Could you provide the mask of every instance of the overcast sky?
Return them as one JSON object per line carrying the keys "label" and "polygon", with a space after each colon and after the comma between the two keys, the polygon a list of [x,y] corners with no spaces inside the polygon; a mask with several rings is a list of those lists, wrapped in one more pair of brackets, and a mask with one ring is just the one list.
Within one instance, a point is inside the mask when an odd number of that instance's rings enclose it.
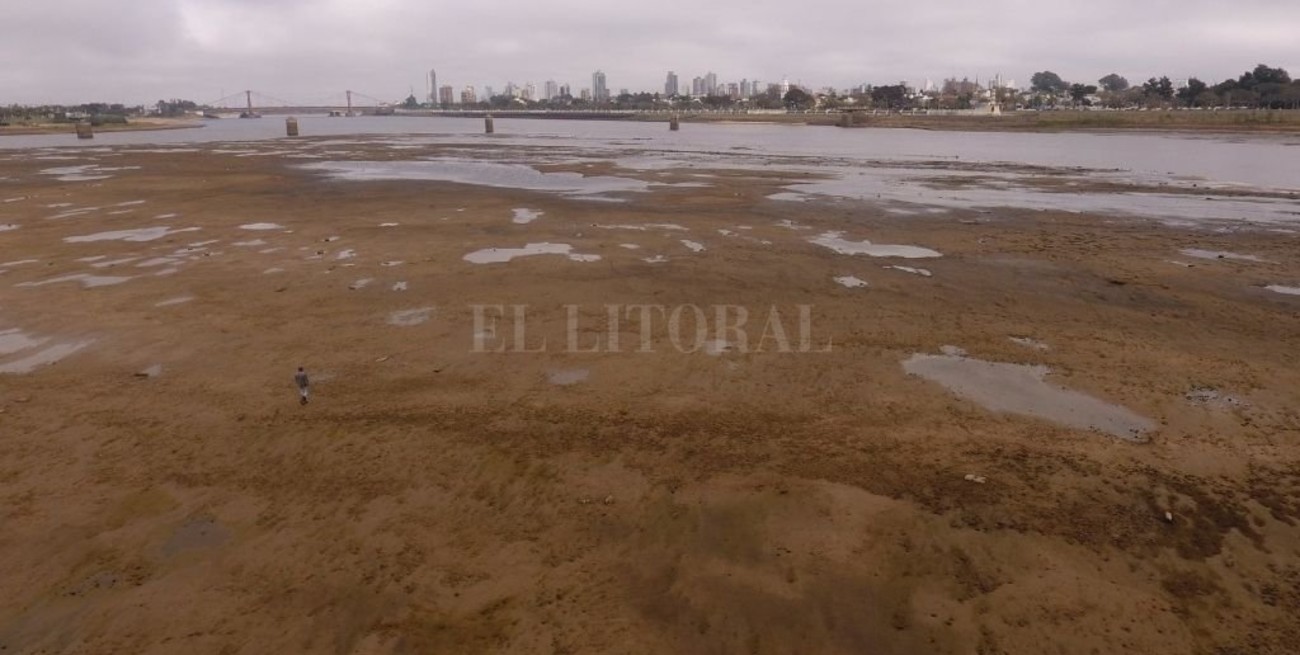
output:
{"label": "overcast sky", "polygon": [[937,0],[638,0],[171,0],[0,0],[0,104],[100,101],[140,104],[173,97],[209,102],[244,89],[300,104],[335,103],[346,88],[386,100],[425,95],[427,69],[437,69],[439,84],[503,87],[553,79],[577,90],[591,85],[591,71],[605,70],[610,90],[662,90],[666,70],[676,71],[686,86],[692,77],[714,70],[722,81],[789,79],[812,87],[938,81],[950,76],[986,79],[999,73],[1025,87],[1032,72],[1051,69],[1070,81],[1092,82],[1113,71],[1138,82],[1156,74],[1213,81],[1235,76],[1261,62],[1300,73],[1300,1],[1294,0]]}

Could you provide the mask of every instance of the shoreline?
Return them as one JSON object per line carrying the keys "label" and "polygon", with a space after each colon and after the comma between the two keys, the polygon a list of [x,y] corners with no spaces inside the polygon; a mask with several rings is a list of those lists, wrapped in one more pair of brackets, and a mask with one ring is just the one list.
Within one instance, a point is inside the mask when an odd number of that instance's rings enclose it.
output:
{"label": "shoreline", "polygon": [[[170,121],[165,122],[141,121],[122,125],[102,125],[93,127],[95,133],[155,131],[186,129],[195,129],[205,127],[204,123],[195,121],[175,122]],[[34,136],[63,134],[76,135],[76,123],[60,123],[58,124],[47,124],[0,127],[0,137],[7,136]]]}

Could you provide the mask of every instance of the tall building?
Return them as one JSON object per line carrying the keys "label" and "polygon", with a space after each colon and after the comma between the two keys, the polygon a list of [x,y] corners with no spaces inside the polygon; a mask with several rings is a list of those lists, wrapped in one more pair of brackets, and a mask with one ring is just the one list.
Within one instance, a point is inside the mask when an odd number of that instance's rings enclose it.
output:
{"label": "tall building", "polygon": [[450,105],[454,104],[454,88],[449,85],[440,86],[438,93],[438,104],[443,105]]}
{"label": "tall building", "polygon": [[436,70],[432,69],[428,71],[428,86],[427,99],[430,104],[436,104],[438,100],[437,96],[439,89],[437,82]]}
{"label": "tall building", "polygon": [[477,99],[474,87],[472,85],[468,85],[461,91],[461,103],[466,105],[477,104]]}
{"label": "tall building", "polygon": [[531,102],[538,100],[537,95],[537,88],[535,84],[529,81],[524,87],[522,94],[523,99]]}
{"label": "tall building", "polygon": [[704,95],[709,96],[719,95],[718,83],[716,74],[712,72],[708,72],[704,79]]}
{"label": "tall building", "polygon": [[705,90],[704,79],[697,76],[692,79],[691,91],[691,95],[697,97],[705,95]]}
{"label": "tall building", "polygon": [[544,83],[544,100],[554,100],[559,94],[558,84],[553,80],[549,80]]}
{"label": "tall building", "polygon": [[597,70],[592,74],[592,100],[597,103],[609,101],[609,93],[606,84],[606,76],[603,71]]}
{"label": "tall building", "polygon": [[572,98],[571,86],[568,84],[564,84],[559,87],[559,97]]}
{"label": "tall building", "polygon": [[484,100],[491,100],[495,95],[491,86],[484,86]]}
{"label": "tall building", "polygon": [[664,88],[664,95],[670,97],[678,95],[680,92],[679,82],[678,77],[674,71],[668,71]]}

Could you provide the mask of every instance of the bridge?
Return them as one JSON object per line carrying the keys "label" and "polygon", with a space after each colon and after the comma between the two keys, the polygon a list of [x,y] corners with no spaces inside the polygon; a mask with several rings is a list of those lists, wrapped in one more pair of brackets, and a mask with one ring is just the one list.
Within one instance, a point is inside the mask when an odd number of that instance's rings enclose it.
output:
{"label": "bridge", "polygon": [[312,102],[292,102],[250,90],[245,90],[201,105],[218,111],[209,113],[214,117],[222,117],[220,112],[235,114],[242,118],[257,118],[267,114],[283,115],[321,113],[343,116],[353,116],[367,114],[390,114],[394,112],[392,105],[367,94],[349,90]]}

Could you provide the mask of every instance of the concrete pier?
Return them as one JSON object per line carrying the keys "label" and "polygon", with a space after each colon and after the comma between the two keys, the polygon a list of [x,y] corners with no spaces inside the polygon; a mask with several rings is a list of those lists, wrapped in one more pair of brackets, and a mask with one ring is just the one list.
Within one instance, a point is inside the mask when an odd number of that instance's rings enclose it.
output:
{"label": "concrete pier", "polygon": [[670,131],[679,131],[680,125],[678,116],[674,115],[675,116],[670,117],[669,125]]}
{"label": "concrete pier", "polygon": [[295,137],[299,136],[299,127],[297,119],[294,117],[290,117],[286,119],[286,135],[290,137]]}
{"label": "concrete pier", "polygon": [[485,116],[485,134],[494,134],[494,118],[490,115]]}
{"label": "concrete pier", "polygon": [[84,122],[78,122],[75,127],[75,133],[79,139],[92,139],[94,135],[91,123],[82,121]]}

